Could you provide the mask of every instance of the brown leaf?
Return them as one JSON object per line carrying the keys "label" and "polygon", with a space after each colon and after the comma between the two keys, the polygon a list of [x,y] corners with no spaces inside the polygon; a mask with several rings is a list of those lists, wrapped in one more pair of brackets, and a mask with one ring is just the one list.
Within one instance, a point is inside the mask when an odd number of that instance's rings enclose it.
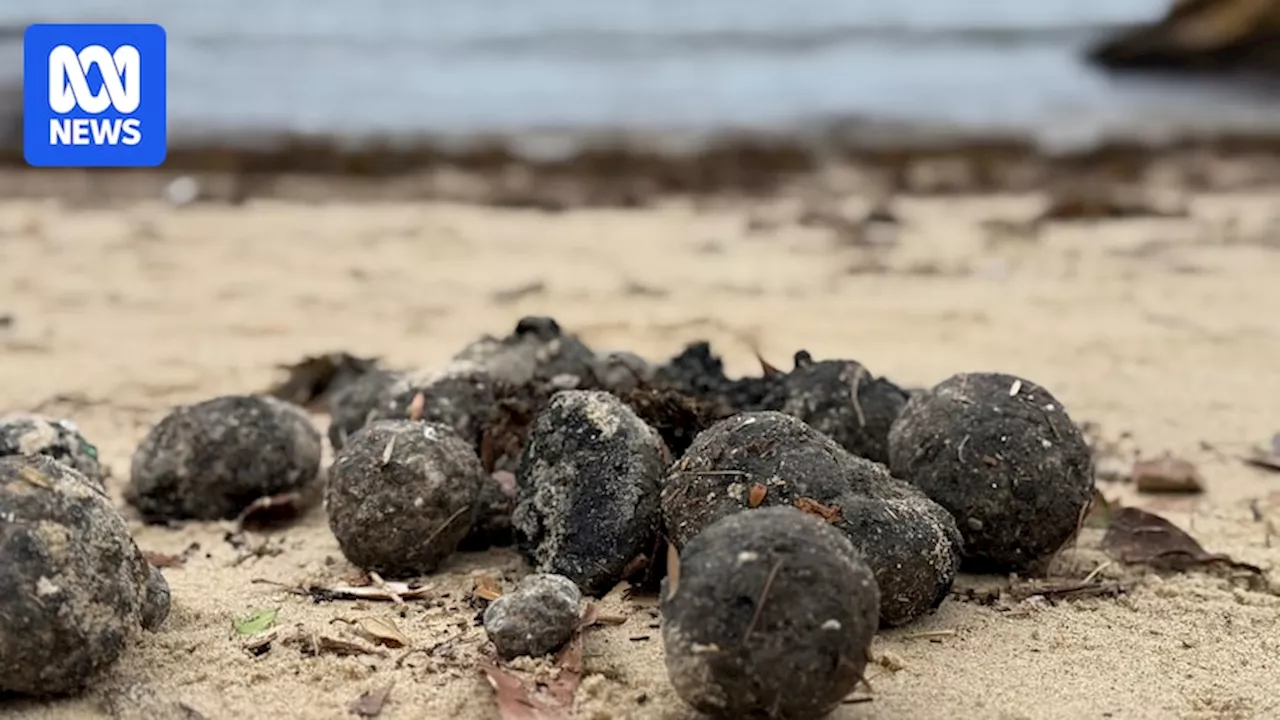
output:
{"label": "brown leaf", "polygon": [[772,365],[764,359],[762,355],[757,350],[756,354],[756,358],[761,366],[763,377],[769,378],[784,374],[778,368]]}
{"label": "brown leaf", "polygon": [[668,585],[667,596],[668,600],[674,597],[678,589],[680,574],[680,561],[679,554],[673,543],[668,542],[667,549],[667,575],[666,580]]}
{"label": "brown leaf", "polygon": [[1133,507],[1126,507],[1115,510],[1101,544],[1102,549],[1115,559],[1125,563],[1145,565],[1158,570],[1185,572],[1190,570],[1219,568],[1242,573],[1248,577],[1251,585],[1258,584],[1265,586],[1265,577],[1262,570],[1255,566],[1238,562],[1226,555],[1209,553],[1194,539],[1164,518]]}
{"label": "brown leaf", "polygon": [[155,552],[144,551],[143,556],[152,566],[161,569],[182,567],[186,561],[186,557],[182,555],[171,555]]}
{"label": "brown leaf", "polygon": [[408,409],[408,419],[412,421],[420,421],[425,411],[425,403],[426,399],[424,393],[418,391],[414,396]]}
{"label": "brown leaf", "polygon": [[351,713],[360,717],[367,718],[377,717],[382,711],[396,682],[393,681],[384,687],[363,693],[359,698],[349,704],[348,708]]}
{"label": "brown leaf", "polygon": [[1139,492],[1158,493],[1203,493],[1204,486],[1203,479],[1195,465],[1187,460],[1170,456],[1165,456],[1160,458],[1135,461],[1131,475]]}
{"label": "brown leaf", "polygon": [[767,494],[767,487],[760,483],[753,483],[749,490],[748,503],[748,507],[753,508],[759,507],[763,502]]}
{"label": "brown leaf", "polygon": [[500,586],[495,579],[488,575],[482,575],[476,578],[473,594],[476,598],[490,602],[502,596],[503,592]]}
{"label": "brown leaf", "polygon": [[835,523],[842,520],[842,511],[838,506],[832,505],[828,506],[808,497],[801,497],[796,500],[794,504],[796,508],[803,512],[814,515],[824,520],[829,523]]}
{"label": "brown leaf", "polygon": [[480,667],[490,684],[494,688],[499,720],[568,720],[568,713],[545,702],[535,699],[517,677],[490,663],[482,663]]}
{"label": "brown leaf", "polygon": [[561,651],[556,659],[556,665],[559,670],[555,678],[547,683],[548,693],[558,705],[566,711],[573,706],[574,697],[582,679],[582,659],[583,647],[581,630],[579,630]]}
{"label": "brown leaf", "polygon": [[376,643],[393,648],[407,647],[411,644],[409,639],[405,636],[391,619],[379,617],[366,617],[358,620],[357,625],[362,632]]}
{"label": "brown leaf", "polygon": [[375,648],[370,648],[355,642],[318,634],[300,632],[285,639],[284,644],[298,649],[303,655],[312,656],[327,654],[342,656],[367,655],[386,656],[385,652]]}

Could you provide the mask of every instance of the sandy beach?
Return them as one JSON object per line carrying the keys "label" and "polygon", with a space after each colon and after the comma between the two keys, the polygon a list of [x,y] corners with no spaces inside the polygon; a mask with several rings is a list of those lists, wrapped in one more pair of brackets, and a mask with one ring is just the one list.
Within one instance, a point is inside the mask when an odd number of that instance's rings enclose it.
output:
{"label": "sandy beach", "polygon": [[[796,221],[801,203],[788,195],[766,202],[669,200],[641,209],[577,209],[556,213],[433,202],[298,202],[251,200],[243,205],[124,203],[93,207],[40,199],[0,204],[0,409],[72,417],[114,472],[107,485],[144,551],[186,558],[163,571],[174,593],[172,613],[160,633],[142,635],[83,697],[53,702],[8,702],[0,710],[8,718],[344,718],[360,694],[393,685],[379,718],[496,718],[495,694],[478,668],[490,655],[472,589],[482,575],[509,589],[526,569],[512,550],[457,555],[434,577],[425,601],[314,603],[256,579],[292,585],[341,583],[352,575],[318,507],[290,527],[228,541],[231,523],[192,523],[178,529],[143,525],[121,499],[131,454],[149,427],[175,404],[264,389],[281,376],[276,366],[335,349],[380,358],[395,368],[436,367],[481,333],[506,334],[523,315],[550,315],[596,350],[628,349],[660,362],[693,340],[708,339],[733,374],[759,372],[753,345],[775,366],[790,367],[794,351],[853,359],[905,386],[929,386],[958,371],[999,370],[1032,379],[1056,394],[1076,421],[1094,423],[1102,437],[1146,458],[1171,453],[1195,463],[1206,480],[1204,495],[1140,496],[1129,483],[1099,482],[1104,497],[1159,512],[1213,551],[1266,570],[1272,591],[1253,590],[1215,573],[1158,575],[1108,562],[1088,529],[1054,567],[1062,578],[1101,577],[1124,588],[1119,595],[982,603],[983,589],[1002,579],[964,576],[936,614],[877,636],[867,685],[834,716],[843,719],[1271,718],[1280,716],[1280,536],[1280,475],[1241,463],[1239,457],[1280,431],[1280,229],[1276,189],[1193,196],[1189,216],[1046,225],[1035,233],[1002,231],[1038,214],[1041,195],[896,199],[895,243],[871,250]],[[600,611],[626,620],[587,629],[575,718],[693,718],[667,683],[655,599],[619,591],[601,600]],[[412,644],[371,654],[309,656],[284,640],[292,633],[350,636],[348,620],[390,616]],[[277,607],[280,641],[253,657],[231,627],[235,617]],[[552,666],[544,661],[515,663],[520,677],[547,677]]]}

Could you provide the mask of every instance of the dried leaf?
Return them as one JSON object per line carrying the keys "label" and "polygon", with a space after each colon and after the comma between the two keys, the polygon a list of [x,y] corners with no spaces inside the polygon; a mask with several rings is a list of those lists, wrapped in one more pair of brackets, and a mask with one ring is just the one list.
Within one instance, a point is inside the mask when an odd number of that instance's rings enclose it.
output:
{"label": "dried leaf", "polygon": [[574,697],[582,679],[582,661],[583,647],[581,629],[578,630],[556,658],[556,665],[559,671],[555,677],[547,683],[548,693],[557,704],[566,711],[573,706]]}
{"label": "dried leaf", "polygon": [[673,598],[678,590],[680,575],[680,560],[678,551],[672,543],[668,542],[667,549],[667,574],[666,581],[668,586],[667,593],[667,600]]}
{"label": "dried leaf", "polygon": [[365,692],[348,706],[349,712],[360,717],[367,718],[377,717],[381,713],[396,682],[393,681],[387,685],[379,689]]}
{"label": "dried leaf", "polygon": [[748,507],[753,508],[758,508],[763,502],[767,494],[767,487],[760,483],[753,483],[749,490],[748,503]]}
{"label": "dried leaf", "polygon": [[252,637],[243,643],[242,647],[250,656],[261,656],[270,650],[273,643],[277,636],[277,630],[272,630],[264,634]]}
{"label": "dried leaf", "polygon": [[309,356],[291,365],[281,365],[280,369],[287,371],[288,377],[266,391],[272,396],[297,405],[312,407],[322,404],[340,388],[377,368],[378,360],[374,358],[360,358],[345,352],[335,352],[317,356]]}
{"label": "dried leaf", "polygon": [[366,617],[358,620],[357,625],[361,631],[376,643],[393,648],[402,648],[410,645],[410,640],[405,636],[391,619],[379,617]]}
{"label": "dried leaf", "polygon": [[321,585],[294,586],[256,577],[252,583],[273,585],[284,588],[293,594],[311,597],[316,602],[339,600],[368,600],[400,602],[425,598],[431,591],[431,586],[419,586],[415,587],[403,582],[384,582],[379,585],[358,586],[350,585],[320,586]]}
{"label": "dried leaf", "polygon": [[1195,465],[1184,459],[1168,456],[1135,462],[1131,474],[1138,491],[1153,493],[1196,493],[1203,492],[1204,486],[1203,479]]}
{"label": "dried leaf", "polygon": [[238,634],[249,636],[258,635],[267,631],[274,625],[278,615],[279,609],[255,610],[245,617],[234,620],[234,628]]}
{"label": "dried leaf", "polygon": [[258,528],[272,526],[291,521],[300,516],[305,509],[302,494],[297,492],[291,492],[261,497],[249,504],[236,519],[237,533],[249,527]]}
{"label": "dried leaf", "polygon": [[824,520],[829,523],[836,523],[843,519],[841,510],[838,506],[832,505],[826,505],[808,497],[801,497],[796,500],[794,504],[796,508],[803,512],[814,515]]}
{"label": "dried leaf", "polygon": [[486,601],[491,602],[499,597],[503,594],[502,589],[495,579],[487,575],[480,575],[476,580],[473,595],[477,598]]}
{"label": "dried leaf", "polygon": [[755,353],[762,370],[763,377],[769,378],[784,374],[779,369],[766,361],[758,351]]}
{"label": "dried leaf", "polygon": [[21,479],[32,485],[46,489],[51,487],[49,480],[42,475],[39,471],[29,466],[24,465],[19,468],[18,474]]}
{"label": "dried leaf", "polygon": [[1102,544],[1102,549],[1115,559],[1125,563],[1146,565],[1159,570],[1182,572],[1197,569],[1221,568],[1242,573],[1250,578],[1250,584],[1259,583],[1265,586],[1265,577],[1262,570],[1255,566],[1238,562],[1226,555],[1209,553],[1193,538],[1162,517],[1136,508],[1126,507],[1114,511]]}
{"label": "dried leaf", "polygon": [[287,645],[298,648],[303,655],[316,656],[324,654],[331,654],[341,656],[368,655],[385,656],[385,652],[379,649],[367,647],[358,643],[329,636],[300,632],[282,641]]}
{"label": "dried leaf", "polygon": [[182,555],[170,555],[162,553],[144,551],[143,555],[150,565],[158,569],[175,568],[182,567],[186,561],[186,557]]}
{"label": "dried leaf", "polygon": [[494,688],[499,720],[568,720],[568,713],[545,702],[535,699],[517,677],[490,663],[482,663],[480,666],[490,684]]}

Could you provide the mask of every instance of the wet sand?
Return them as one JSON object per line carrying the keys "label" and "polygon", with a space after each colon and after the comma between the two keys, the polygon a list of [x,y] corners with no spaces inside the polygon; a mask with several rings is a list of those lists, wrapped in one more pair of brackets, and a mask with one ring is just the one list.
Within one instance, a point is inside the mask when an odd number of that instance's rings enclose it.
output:
{"label": "wet sand", "polygon": [[[108,485],[118,504],[133,447],[170,406],[226,393],[260,390],[279,377],[275,365],[339,348],[405,367],[436,366],[480,333],[505,334],[523,314],[550,314],[597,349],[627,348],[661,360],[694,339],[709,338],[735,374],[758,371],[750,343],[782,368],[799,347],[818,357],[853,357],[903,385],[928,385],[962,370],[1002,370],[1036,380],[1061,398],[1072,416],[1153,456],[1168,451],[1198,463],[1209,487],[1205,496],[1171,499],[1137,496],[1130,485],[1099,483],[1104,496],[1158,511],[1213,550],[1262,567],[1279,583],[1280,539],[1270,538],[1266,518],[1280,518],[1280,476],[1246,466],[1236,457],[1280,429],[1280,318],[1280,235],[1275,188],[1193,196],[1190,217],[1047,226],[1032,235],[994,230],[988,220],[1021,220],[1035,216],[1044,198],[1034,194],[899,198],[897,245],[879,252],[843,244],[827,229],[794,223],[802,203],[788,194],[766,201],[657,199],[640,209],[575,209],[557,213],[424,201],[369,202],[256,200],[175,208],[155,202],[10,200],[0,203],[0,309],[13,320],[0,331],[0,407],[74,417],[115,473]],[[250,538],[263,552],[249,557],[224,540],[229,524],[209,523],[169,529],[130,523],[144,551],[190,555],[183,566],[166,569],[174,608],[162,632],[141,637],[82,699],[5,706],[11,718],[343,718],[359,694],[396,682],[380,718],[495,718],[494,694],[476,667],[488,652],[470,597],[475,578],[486,573],[510,588],[524,567],[508,550],[458,555],[434,578],[429,600],[400,609],[388,603],[314,603],[253,580],[331,583],[352,575],[318,509],[290,528]],[[1161,578],[1109,564],[1097,576],[1126,585],[1122,596],[987,604],[953,597],[928,618],[877,637],[866,701],[841,707],[838,718],[1262,718],[1280,715],[1280,597],[1197,572]],[[614,593],[602,605],[627,622],[588,630],[576,718],[689,718],[666,680],[654,601]],[[308,657],[281,642],[259,658],[246,654],[231,627],[233,618],[256,608],[279,608],[279,631],[346,635],[341,619],[391,615],[418,652],[387,650],[384,656]],[[1084,547],[1063,554],[1057,572],[1079,578],[1105,561],[1099,552]],[[994,582],[965,576],[957,591]],[[545,678],[547,663],[517,665]]]}

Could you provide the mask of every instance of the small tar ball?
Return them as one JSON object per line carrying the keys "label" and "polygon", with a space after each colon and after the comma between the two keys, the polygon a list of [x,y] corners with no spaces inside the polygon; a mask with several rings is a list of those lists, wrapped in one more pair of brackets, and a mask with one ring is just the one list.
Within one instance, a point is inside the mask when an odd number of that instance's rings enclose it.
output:
{"label": "small tar ball", "polygon": [[405,375],[386,389],[377,409],[370,416],[370,420],[393,420],[414,419],[445,424],[479,451],[485,429],[495,406],[495,383],[493,377],[482,367],[474,363],[463,361],[454,361],[441,370]]}
{"label": "small tar ball", "polygon": [[502,658],[509,660],[521,656],[540,657],[556,651],[570,639],[578,624],[581,595],[578,587],[568,578],[552,574],[536,574],[525,577],[516,589],[495,599],[484,612],[483,623],[487,634]]}
{"label": "small tar ball", "polygon": [[446,425],[402,420],[375,421],[355,434],[336,456],[330,471],[325,499],[330,526],[345,557],[356,566],[391,577],[409,577],[433,572],[459,545],[470,529],[477,511],[484,471],[473,448]]}
{"label": "small tar ball", "polygon": [[885,466],[851,454],[826,435],[785,413],[767,411],[738,414],[700,433],[680,461],[674,465],[662,493],[662,511],[668,539],[678,549],[711,524],[724,517],[759,507],[792,506],[823,518],[848,536],[874,572],[881,594],[880,621],[887,626],[900,626],[937,607],[947,597],[960,565],[960,535],[950,514],[909,483],[891,476]]}
{"label": "small tar ball", "polygon": [[1035,571],[1075,533],[1082,512],[1091,497],[1093,482],[1091,458],[1085,438],[1050,392],[1029,381],[1005,374],[974,373],[954,375],[929,391],[912,397],[890,433],[891,464],[894,473],[912,482],[953,515],[964,539],[965,563],[977,569],[1000,571]]}
{"label": "small tar ball", "polygon": [[852,454],[882,463],[888,463],[888,436],[890,428],[906,404],[908,394],[886,379],[873,376],[859,363],[849,360],[813,361],[807,352],[796,353],[794,369],[785,376],[765,403],[769,407],[797,417],[816,429],[828,435]]}
{"label": "small tar ball", "polygon": [[152,428],[132,456],[131,480],[124,497],[150,522],[186,519],[212,520],[233,518],[260,497],[301,490],[318,478],[322,441],[319,433],[303,410],[270,397],[252,395],[221,397],[177,408]]}
{"label": "small tar ball", "polygon": [[666,449],[660,436],[617,397],[602,391],[558,391],[535,418],[517,473],[517,505],[512,519],[518,546],[539,571],[567,576],[589,595],[600,596],[622,580],[629,566],[642,555],[653,555],[660,520],[659,495],[666,464]]}
{"label": "small tar ball", "polygon": [[566,333],[552,317],[529,316],[519,320],[513,332],[504,338],[484,337],[474,342],[455,355],[454,360],[473,363],[483,368],[496,380],[514,386],[520,386],[535,380],[547,381],[560,375],[572,375],[582,380],[594,378],[597,372],[596,354],[576,337]]}
{"label": "small tar ball", "polygon": [[83,475],[85,479],[99,487],[104,487],[104,471],[99,462],[97,448],[86,440],[71,420],[47,418],[36,415],[17,414],[0,417],[0,456],[41,454],[50,457],[71,467]]}
{"label": "small tar ball", "polygon": [[341,449],[347,438],[368,423],[379,408],[390,399],[389,395],[398,382],[403,378],[403,374],[375,369],[361,376],[334,394],[329,401],[329,411],[331,420],[328,432],[330,443],[335,451]]}
{"label": "small tar ball", "polygon": [[169,592],[163,577],[148,564],[105,494],[68,466],[42,455],[0,457],[0,691],[42,696],[72,693],[81,690],[99,670],[114,664],[138,628],[156,630],[168,614]]}
{"label": "small tar ball", "polygon": [[760,717],[806,719],[821,717],[835,708],[862,679],[872,639],[878,627],[879,591],[871,571],[846,536],[825,523],[793,508],[776,507],[730,516],[711,525],[688,544],[680,557],[678,576],[664,579],[661,604],[664,655],[668,676],[679,697],[702,713],[721,718]]}

